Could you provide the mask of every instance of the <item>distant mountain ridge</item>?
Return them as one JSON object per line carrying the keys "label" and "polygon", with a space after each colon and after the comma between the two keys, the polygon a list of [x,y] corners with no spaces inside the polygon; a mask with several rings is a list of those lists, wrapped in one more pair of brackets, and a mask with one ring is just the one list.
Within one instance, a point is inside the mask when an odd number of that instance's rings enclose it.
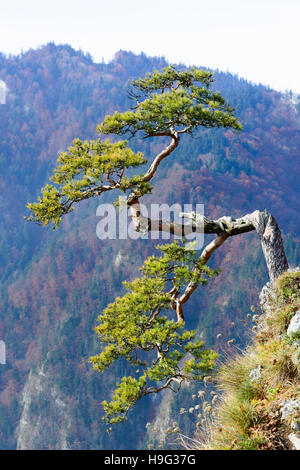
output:
{"label": "distant mountain ridge", "polygon": [[[0,222],[0,274],[1,286],[0,309],[0,339],[5,341],[7,349],[7,365],[0,365],[0,448],[75,448],[136,448],[144,446],[146,422],[155,418],[159,403],[148,400],[130,415],[128,423],[120,426],[108,437],[101,419],[101,401],[110,391],[115,381],[116,370],[101,376],[92,370],[87,361],[97,348],[94,330],[97,314],[122,291],[122,279],[135,275],[144,258],[153,252],[155,242],[108,241],[102,242],[96,238],[96,201],[88,202],[72,214],[56,232],[31,225],[23,219],[27,202],[35,200],[54,167],[58,152],[66,149],[75,137],[86,139],[96,137],[96,126],[105,115],[130,107],[127,89],[130,80],[167,65],[165,58],[153,58],[120,50],[109,64],[94,64],[91,57],[66,45],[56,46],[51,43],[36,50],[31,50],[17,57],[0,56],[0,79],[8,89],[4,104],[0,105],[0,206],[2,216]],[[215,76],[215,86],[236,109],[244,128],[238,136],[221,130],[200,129],[195,139],[183,139],[172,160],[164,163],[156,181],[164,200],[157,201],[155,190],[149,201],[172,203],[205,203],[205,213],[211,217],[241,214],[266,207],[277,219],[285,237],[287,253],[290,263],[299,264],[299,247],[300,111],[297,97],[279,93],[260,85],[256,86],[229,74],[217,72]],[[243,345],[247,336],[241,320],[266,280],[266,273],[258,242],[252,234],[228,242],[212,262],[223,270],[221,276],[191,301],[191,325],[202,331],[209,345],[215,345],[216,334],[222,332],[224,338],[235,336],[237,344]],[[157,142],[131,141],[133,146],[143,151],[148,159],[157,149]],[[173,180],[174,173],[179,184],[169,190],[166,183]],[[123,372],[121,363],[117,375]],[[176,410],[176,400],[171,406]]]}

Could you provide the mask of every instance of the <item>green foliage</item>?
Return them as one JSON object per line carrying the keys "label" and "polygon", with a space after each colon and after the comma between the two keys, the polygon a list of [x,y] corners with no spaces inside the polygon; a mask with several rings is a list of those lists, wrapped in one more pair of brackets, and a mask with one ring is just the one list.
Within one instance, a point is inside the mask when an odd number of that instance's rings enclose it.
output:
{"label": "green foliage", "polygon": [[170,65],[160,72],[149,73],[146,78],[132,81],[132,87],[131,96],[136,102],[133,110],[123,113],[115,112],[113,116],[106,116],[103,122],[98,127],[99,133],[123,135],[128,133],[132,136],[141,130],[145,137],[160,135],[170,135],[172,130],[192,133],[198,126],[211,127],[228,127],[238,131],[243,127],[233,115],[233,110],[226,102],[219,92],[214,93],[209,87],[213,81],[213,73],[193,68],[189,71],[180,72]]}
{"label": "green foliage", "polygon": [[170,316],[172,297],[175,286],[178,296],[190,281],[205,284],[208,278],[216,274],[197,259],[195,251],[186,249],[177,242],[158,247],[164,255],[159,257],[152,256],[146,260],[141,270],[143,275],[131,282],[123,282],[128,292],[123,297],[119,297],[104,310],[98,319],[99,323],[96,329],[103,350],[100,354],[91,358],[94,368],[102,372],[118,359],[124,357],[135,369],[135,376],[124,377],[114,393],[110,403],[103,402],[107,422],[115,423],[123,420],[132,406],[142,397],[151,393],[155,393],[174,384],[179,388],[184,380],[201,380],[203,376],[214,368],[217,356],[215,352],[203,349],[203,342],[195,340],[195,331],[189,331],[184,328],[184,322],[175,322]]}
{"label": "green foliage", "polygon": [[[138,368],[137,377],[124,377],[116,390],[110,403],[103,402],[107,422],[112,423],[122,421],[134,403],[142,397],[177,384],[178,389],[184,380],[197,380],[214,367],[216,355],[213,351],[204,350],[202,342],[194,341],[196,332],[185,330],[181,314],[175,306],[186,302],[190,295],[185,289],[191,285],[191,291],[216,273],[205,266],[201,258],[197,259],[196,252],[175,242],[160,248],[164,256],[149,258],[142,268],[143,276],[130,283],[123,283],[129,292],[108,306],[99,318],[99,324],[96,329],[102,348],[101,354],[90,359],[95,368],[102,372],[118,359],[125,358],[131,365]],[[128,135],[132,137],[141,131],[142,137],[167,136],[173,138],[173,145],[164,150],[166,157],[178,144],[180,134],[192,134],[198,126],[210,128],[229,128],[237,132],[242,128],[232,109],[219,92],[212,92],[213,73],[192,68],[188,71],[179,71],[172,67],[166,67],[163,72],[155,72],[133,82],[130,95],[135,102],[132,110],[105,117],[97,129],[99,134]],[[46,185],[37,203],[27,204],[32,213],[28,219],[46,225],[53,222],[54,228],[58,226],[63,215],[73,210],[73,204],[111,190],[129,191],[135,199],[151,191],[149,181],[155,173],[128,176],[125,172],[142,165],[146,162],[141,152],[136,153],[127,147],[127,140],[114,143],[100,140],[83,141],[76,139],[68,151],[59,154],[58,165],[51,178],[54,185]],[[176,311],[176,322],[170,315],[171,310]],[[154,173],[160,160],[154,166]],[[184,293],[186,298],[179,300]]]}
{"label": "green foliage", "polygon": [[27,219],[47,225],[51,222],[57,227],[63,215],[73,210],[73,204],[89,198],[111,189],[119,189],[124,191],[129,187],[140,187],[140,178],[136,177],[131,179],[123,177],[125,170],[142,165],[146,162],[141,152],[135,153],[127,146],[127,141],[120,141],[116,143],[110,143],[107,139],[104,143],[100,139],[88,141],[82,141],[76,138],[68,152],[61,153],[58,158],[58,165],[51,179],[59,188],[49,184],[42,189],[42,197],[39,197],[38,203],[30,203],[26,206],[34,213]]}
{"label": "green foliage", "polygon": [[[183,72],[178,71],[173,67],[166,67],[163,72],[156,72],[131,83],[134,91],[130,92],[136,103],[133,110],[121,113],[116,111],[113,116],[108,115],[97,128],[98,134],[133,135],[141,131],[144,137],[159,136],[171,136],[175,133],[192,133],[198,126],[230,128],[237,131],[242,128],[232,109],[218,91],[215,93],[209,88],[213,80],[213,73],[206,71],[193,69]],[[58,226],[63,215],[73,210],[73,204],[107,191],[117,189],[122,191],[135,190],[135,196],[139,197],[150,192],[152,188],[148,181],[144,180],[143,175],[125,176],[125,170],[143,165],[146,161],[140,152],[136,153],[127,147],[126,140],[115,143],[100,140],[82,141],[77,138],[67,152],[62,152],[58,158],[58,165],[50,179],[58,186],[46,185],[42,190],[42,195],[37,202],[26,205],[33,214],[27,219],[46,225],[53,222],[54,228]]]}
{"label": "green foliage", "polygon": [[300,272],[296,271],[297,272],[285,273],[278,279],[276,284],[278,301],[284,304],[289,303],[291,303],[291,300],[299,298],[300,280]]}
{"label": "green foliage", "polygon": [[135,403],[140,397],[143,389],[145,385],[146,380],[144,376],[137,379],[130,377],[123,377],[120,384],[117,384],[117,388],[114,393],[111,402],[103,401],[102,404],[105,411],[107,417],[107,421],[111,423],[119,423],[124,419],[122,415],[127,412]]}

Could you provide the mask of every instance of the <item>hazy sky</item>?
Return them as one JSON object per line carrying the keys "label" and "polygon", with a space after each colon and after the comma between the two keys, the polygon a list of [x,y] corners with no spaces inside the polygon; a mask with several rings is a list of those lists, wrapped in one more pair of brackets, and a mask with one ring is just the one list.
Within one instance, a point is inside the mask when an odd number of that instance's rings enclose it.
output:
{"label": "hazy sky", "polygon": [[50,41],[60,44],[68,43],[76,49],[80,49],[91,54],[95,61],[110,60],[116,51],[123,49],[138,53],[142,51],[149,55],[165,56],[171,63],[181,63],[210,67],[232,72],[257,83],[262,83],[278,90],[292,90],[300,94],[300,62],[299,57],[300,35],[300,0],[100,0],[0,0],[0,52],[16,54],[43,45]]}

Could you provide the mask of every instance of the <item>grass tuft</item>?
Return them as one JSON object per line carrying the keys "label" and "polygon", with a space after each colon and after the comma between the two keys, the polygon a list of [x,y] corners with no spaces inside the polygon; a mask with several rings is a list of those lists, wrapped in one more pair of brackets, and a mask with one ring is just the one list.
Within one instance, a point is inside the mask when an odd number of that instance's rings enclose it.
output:
{"label": "grass tuft", "polygon": [[[300,272],[283,274],[277,281],[274,290],[274,295],[268,312],[262,315],[252,344],[242,353],[227,361],[220,369],[217,376],[218,387],[222,393],[222,398],[214,408],[213,418],[209,423],[206,430],[197,436],[200,450],[286,450],[292,448],[287,436],[291,431],[288,425],[288,421],[282,422],[280,412],[282,402],[300,397],[299,381],[300,377],[299,352],[299,339],[297,335],[288,336],[286,331],[292,317],[300,307]],[[259,370],[258,374],[250,374],[255,369]]]}

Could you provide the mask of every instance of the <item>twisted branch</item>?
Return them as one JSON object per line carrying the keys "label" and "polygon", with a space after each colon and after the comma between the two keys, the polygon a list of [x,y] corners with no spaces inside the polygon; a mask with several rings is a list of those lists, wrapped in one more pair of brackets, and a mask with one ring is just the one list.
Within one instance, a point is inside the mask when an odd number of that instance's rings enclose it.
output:
{"label": "twisted branch", "polygon": [[[137,194],[134,190],[128,199],[132,220],[137,231],[152,232],[150,231],[163,232],[182,237],[195,233],[213,234],[217,236],[203,250],[200,257],[206,265],[213,252],[221,246],[229,237],[253,231],[258,233],[261,243],[268,270],[271,283],[285,271],[288,269],[288,264],[279,227],[275,219],[267,210],[261,211],[257,210],[252,213],[243,216],[239,218],[234,218],[230,216],[224,216],[216,220],[208,218],[194,212],[181,214],[182,219],[188,219],[188,222],[177,223],[159,219],[157,220],[143,216]],[[154,175],[161,161],[173,152],[177,146],[179,141],[179,132],[175,132],[173,128],[170,128],[170,134],[163,134],[171,136],[171,142],[165,149],[156,156],[153,162],[143,178],[144,183],[150,181]],[[179,293],[175,290],[172,295],[171,306],[176,312],[178,322],[184,320],[182,305],[186,303],[198,286],[198,282],[192,281],[187,286],[184,293],[179,297]],[[195,267],[195,275],[199,268]]]}

